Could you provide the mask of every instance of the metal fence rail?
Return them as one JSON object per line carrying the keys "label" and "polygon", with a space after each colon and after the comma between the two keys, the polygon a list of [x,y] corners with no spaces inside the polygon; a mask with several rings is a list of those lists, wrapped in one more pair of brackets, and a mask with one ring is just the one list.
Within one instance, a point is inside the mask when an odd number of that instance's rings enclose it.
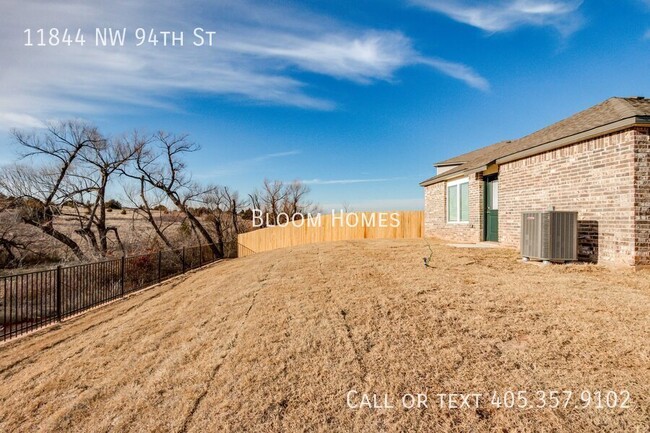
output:
{"label": "metal fence rail", "polygon": [[194,247],[163,251],[155,253],[69,266],[59,266],[54,269],[4,276],[0,276],[0,313],[2,317],[0,339],[4,341],[61,320],[86,310],[122,297],[130,293],[218,260],[208,244]]}

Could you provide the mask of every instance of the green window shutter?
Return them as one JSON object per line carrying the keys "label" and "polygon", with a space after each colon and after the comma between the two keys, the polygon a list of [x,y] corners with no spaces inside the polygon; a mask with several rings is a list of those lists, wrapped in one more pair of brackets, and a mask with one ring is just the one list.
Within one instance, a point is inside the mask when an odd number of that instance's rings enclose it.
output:
{"label": "green window shutter", "polygon": [[453,222],[458,221],[458,185],[449,186],[447,192],[448,192],[447,197],[448,220]]}
{"label": "green window shutter", "polygon": [[460,189],[460,221],[465,222],[469,222],[469,192],[468,188],[469,184],[468,183],[464,183],[459,185]]}

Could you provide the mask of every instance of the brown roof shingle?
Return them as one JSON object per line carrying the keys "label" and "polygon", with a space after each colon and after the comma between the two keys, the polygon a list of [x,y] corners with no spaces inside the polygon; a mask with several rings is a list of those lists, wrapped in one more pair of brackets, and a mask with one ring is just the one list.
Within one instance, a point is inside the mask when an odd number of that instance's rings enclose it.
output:
{"label": "brown roof shingle", "polygon": [[[575,135],[587,132],[622,120],[634,118],[647,118],[646,121],[650,123],[650,100],[642,97],[625,98],[613,97],[599,104],[517,140],[496,143],[435,164],[437,166],[460,164],[458,166],[446,172],[428,179],[420,183],[421,186],[427,186],[444,180],[455,174],[459,174],[473,170],[479,169],[499,159],[538,147],[558,140],[570,138]],[[541,153],[545,149],[540,149]]]}

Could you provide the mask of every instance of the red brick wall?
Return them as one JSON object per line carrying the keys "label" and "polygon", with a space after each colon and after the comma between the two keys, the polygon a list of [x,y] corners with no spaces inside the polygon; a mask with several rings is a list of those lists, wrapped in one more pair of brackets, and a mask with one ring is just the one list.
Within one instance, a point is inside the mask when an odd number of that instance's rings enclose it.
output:
{"label": "red brick wall", "polygon": [[[636,128],[610,134],[502,165],[499,169],[499,243],[519,249],[521,211],[545,210],[552,206],[557,210],[578,211],[579,229],[579,259],[605,264],[650,265],[650,128]],[[446,183],[442,182],[425,188],[425,235],[456,241],[477,242],[483,240],[483,187],[481,174],[470,176],[470,224],[446,224]]]}
{"label": "red brick wall", "polygon": [[[647,141],[643,150],[636,147],[639,131],[633,129],[607,135],[502,165],[499,169],[500,192],[499,241],[505,245],[519,247],[521,212],[543,210],[555,205],[556,210],[578,211],[579,229],[579,255],[582,260],[596,261],[603,264],[637,264],[635,250],[635,215],[641,212],[648,215],[647,200],[643,206],[635,202],[635,160],[647,157],[648,148]],[[649,179],[650,167],[646,165],[644,179]],[[645,235],[650,234],[650,226],[645,226]],[[647,235],[644,242],[648,243],[650,239]],[[649,189],[645,188],[646,194],[650,195]]]}
{"label": "red brick wall", "polygon": [[635,265],[650,265],[650,128],[637,128],[635,131],[635,139],[636,143],[635,152],[635,164],[636,168],[635,179],[635,214],[636,224],[635,228],[636,246],[636,254]]}
{"label": "red brick wall", "polygon": [[483,183],[481,174],[469,175],[469,223],[447,223],[446,218],[446,181],[426,187],[424,192],[425,196],[425,237],[435,237],[460,242],[479,242],[482,238],[483,214]]}

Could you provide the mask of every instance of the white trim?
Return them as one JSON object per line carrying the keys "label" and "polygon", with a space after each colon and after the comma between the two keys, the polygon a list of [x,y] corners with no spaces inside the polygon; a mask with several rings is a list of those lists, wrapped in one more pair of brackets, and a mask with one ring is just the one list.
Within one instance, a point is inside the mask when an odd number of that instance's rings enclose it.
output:
{"label": "white trim", "polygon": [[464,183],[469,183],[469,177],[465,177],[461,178],[458,178],[453,180],[447,181],[447,187],[452,186],[458,185]]}

